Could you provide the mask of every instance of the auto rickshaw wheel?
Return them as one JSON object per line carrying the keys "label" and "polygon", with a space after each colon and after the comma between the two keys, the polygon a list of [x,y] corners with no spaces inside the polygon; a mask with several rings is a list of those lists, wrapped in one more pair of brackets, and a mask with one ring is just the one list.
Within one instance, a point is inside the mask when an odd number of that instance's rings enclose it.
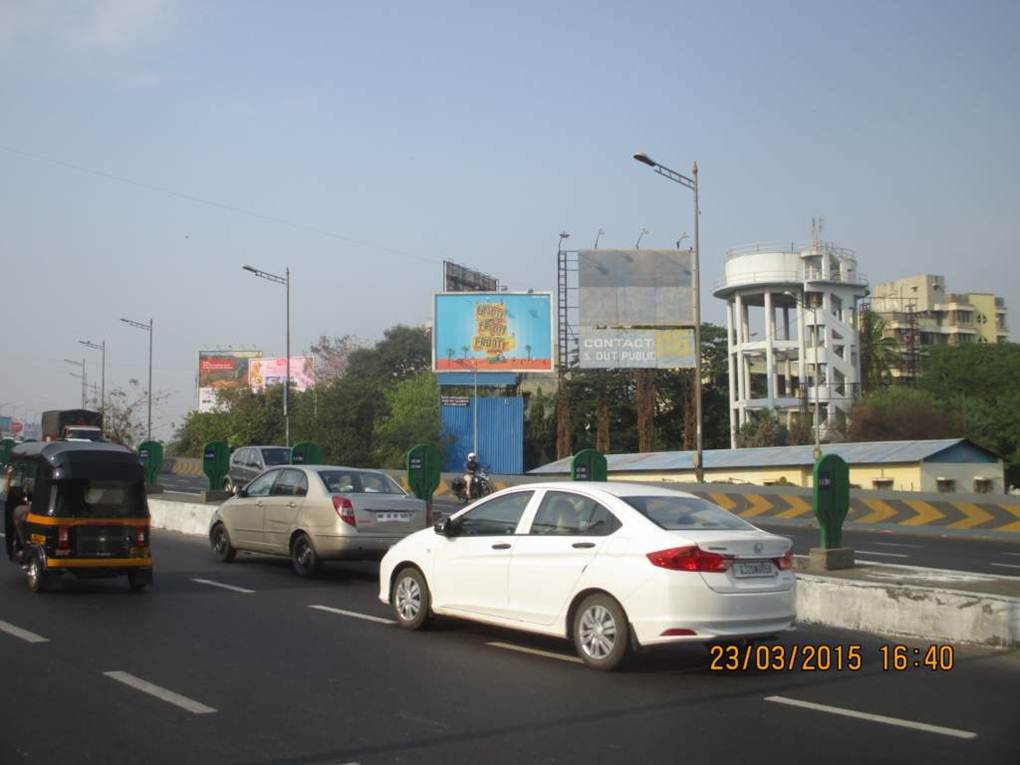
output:
{"label": "auto rickshaw wheel", "polygon": [[26,579],[29,590],[35,593],[44,592],[47,586],[49,577],[39,556],[34,554],[29,559],[26,570]]}

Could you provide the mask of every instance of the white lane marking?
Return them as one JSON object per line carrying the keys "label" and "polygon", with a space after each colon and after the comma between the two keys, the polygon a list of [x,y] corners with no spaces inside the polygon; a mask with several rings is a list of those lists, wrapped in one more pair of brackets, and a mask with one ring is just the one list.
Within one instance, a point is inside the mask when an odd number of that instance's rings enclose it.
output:
{"label": "white lane marking", "polygon": [[198,583],[221,588],[246,594],[251,594],[256,592],[253,590],[241,587],[218,582],[216,581],[193,577],[191,580]]}
{"label": "white lane marking", "polygon": [[923,545],[908,544],[900,543],[874,542],[874,544],[882,546],[887,546],[907,548],[922,548]]}
{"label": "white lane marking", "polygon": [[992,566],[1020,569],[1020,565],[1016,564],[1011,564],[995,563],[993,562],[989,564]]}
{"label": "white lane marking", "polygon": [[21,639],[30,643],[38,643],[49,642],[47,638],[4,621],[0,620],[0,631]]}
{"label": "white lane marking", "polygon": [[986,572],[979,572],[962,569],[948,569],[927,567],[905,564],[857,560],[858,563],[870,566],[880,566],[884,568],[890,568],[913,572],[920,577],[930,577],[934,574],[944,574],[956,576],[963,575],[969,575],[982,578],[973,581],[1010,580],[1020,581],[1020,577],[997,574]]}
{"label": "white lane marking", "polygon": [[810,702],[779,696],[764,697],[765,701],[773,702],[854,718],[954,737],[966,739],[975,739],[978,735],[973,732],[891,717]]}
{"label": "white lane marking", "polygon": [[580,658],[543,650],[499,642],[489,642],[485,645],[519,652],[534,655],[575,663],[584,663]]}
{"label": "white lane marking", "polygon": [[1004,555],[1015,556],[1020,556],[1020,552],[1003,552],[1002,554]]}
{"label": "white lane marking", "polygon": [[107,677],[195,714],[205,714],[216,713],[216,709],[157,685],[151,683],[124,671],[108,671],[103,673]]}
{"label": "white lane marking", "polygon": [[379,617],[322,605],[310,605],[309,608],[326,612],[328,612],[360,619],[372,622],[390,625],[397,623],[393,620],[387,619]]}
{"label": "white lane marking", "polygon": [[893,553],[877,551],[858,550],[854,550],[855,554],[874,555],[890,557],[903,558],[909,557],[909,554]]}

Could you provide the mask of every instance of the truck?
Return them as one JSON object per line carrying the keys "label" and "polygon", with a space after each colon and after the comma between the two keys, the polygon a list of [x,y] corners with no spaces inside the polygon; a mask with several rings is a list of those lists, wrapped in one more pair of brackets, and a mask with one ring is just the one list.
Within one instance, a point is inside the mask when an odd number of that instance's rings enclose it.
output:
{"label": "truck", "polygon": [[103,416],[101,412],[83,409],[72,409],[70,410],[52,410],[43,412],[41,424],[42,436],[43,441],[65,440],[70,441],[103,441]]}

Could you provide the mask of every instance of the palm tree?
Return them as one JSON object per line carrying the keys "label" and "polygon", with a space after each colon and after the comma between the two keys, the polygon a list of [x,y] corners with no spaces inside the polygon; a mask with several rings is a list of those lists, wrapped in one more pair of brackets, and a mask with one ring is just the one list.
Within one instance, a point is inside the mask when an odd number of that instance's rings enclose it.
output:
{"label": "palm tree", "polygon": [[880,316],[868,310],[860,313],[860,351],[862,392],[868,392],[889,384],[892,378],[891,371],[898,358],[898,351],[895,339],[886,335],[886,321]]}

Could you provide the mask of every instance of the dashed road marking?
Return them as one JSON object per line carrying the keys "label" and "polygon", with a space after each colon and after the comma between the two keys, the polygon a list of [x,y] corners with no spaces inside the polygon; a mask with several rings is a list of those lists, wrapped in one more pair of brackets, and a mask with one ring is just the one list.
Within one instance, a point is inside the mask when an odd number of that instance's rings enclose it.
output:
{"label": "dashed road marking", "polygon": [[172,691],[144,680],[124,671],[108,671],[103,673],[107,677],[147,694],[183,709],[194,714],[207,714],[216,713],[216,709]]}
{"label": "dashed road marking", "polygon": [[993,562],[989,564],[992,566],[1020,569],[1020,565],[1016,564],[1012,564],[996,563]]}
{"label": "dashed road marking", "polygon": [[254,590],[206,579],[192,577],[191,581],[198,583],[229,590],[246,594],[251,594],[257,592]]}
{"label": "dashed road marking", "polygon": [[0,631],[21,639],[30,643],[39,643],[50,642],[47,638],[4,621],[0,620]]}
{"label": "dashed road marking", "polygon": [[858,711],[779,696],[764,697],[765,701],[773,702],[812,710],[901,727],[963,739],[975,739],[978,733],[919,722]]}
{"label": "dashed road marking", "polygon": [[888,557],[905,558],[910,557],[909,554],[893,553],[877,551],[855,550],[855,554],[870,555],[875,555]]}
{"label": "dashed road marking", "polygon": [[584,664],[580,658],[543,650],[521,646],[500,642],[488,642],[486,645],[493,647],[534,655],[575,663]]}
{"label": "dashed road marking", "polygon": [[326,612],[333,613],[376,623],[392,625],[397,623],[393,620],[375,616],[322,605],[310,605],[309,608]]}
{"label": "dashed road marking", "polygon": [[918,549],[924,547],[922,545],[899,543],[879,542],[875,542],[874,544],[882,546],[898,547],[907,548],[916,548]]}
{"label": "dashed road marking", "polygon": [[1020,552],[1003,552],[1002,554],[1004,555],[1013,556],[1020,556]]}

